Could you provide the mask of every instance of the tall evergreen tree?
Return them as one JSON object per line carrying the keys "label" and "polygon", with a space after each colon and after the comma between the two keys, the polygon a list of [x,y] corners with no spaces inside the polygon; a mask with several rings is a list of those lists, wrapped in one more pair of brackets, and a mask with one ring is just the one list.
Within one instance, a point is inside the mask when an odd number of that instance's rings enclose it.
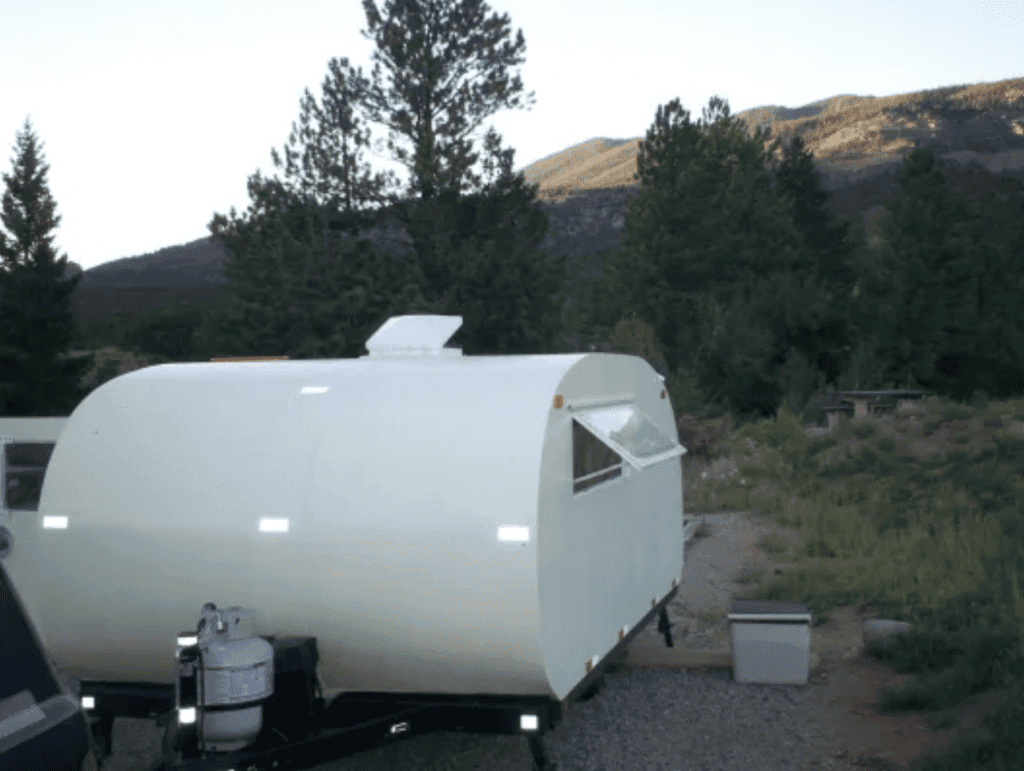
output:
{"label": "tall evergreen tree", "polygon": [[369,82],[360,69],[352,68],[347,58],[332,58],[328,64],[328,73],[321,85],[321,97],[319,101],[306,89],[300,103],[299,123],[292,123],[292,130],[281,157],[275,148],[271,150],[274,166],[283,171],[285,188],[296,197],[351,215],[393,200],[386,192],[399,183],[394,173],[373,173],[363,160],[363,152],[371,143],[371,132],[359,115],[369,87]]}
{"label": "tall evergreen tree", "polygon": [[[978,192],[966,189],[952,191],[950,195],[965,206],[965,217],[947,232],[940,254],[940,265],[930,273],[934,302],[924,304],[921,314],[921,344],[930,346],[934,354],[934,370],[920,373],[920,378],[935,390],[961,400],[968,398],[977,390],[1002,397],[1024,394],[1024,320],[1018,311],[1020,294],[1024,284],[1020,251],[1013,248],[1014,230],[1018,236],[1024,229],[1021,219],[1024,185],[1005,177],[991,189]],[[998,189],[1007,184],[1010,195],[1004,200]]]}
{"label": "tall evergreen tree", "polygon": [[253,355],[350,356],[361,353],[361,341],[391,313],[426,308],[415,287],[421,281],[413,261],[376,254],[370,242],[362,237],[380,218],[386,203],[396,201],[394,174],[373,173],[362,158],[372,135],[359,118],[369,81],[344,58],[331,60],[319,102],[307,89],[300,102],[300,113],[281,155],[273,148],[270,155],[284,178],[266,178],[258,171],[248,179],[250,209],[241,216],[232,208],[228,216],[215,214],[208,227],[213,234],[223,240],[230,256],[224,268],[229,282],[228,300],[207,312],[194,340],[198,352],[219,351]]}
{"label": "tall evergreen tree", "polygon": [[483,191],[461,196],[449,190],[433,201],[412,203],[401,215],[421,250],[429,250],[429,258],[422,260],[425,296],[433,299],[432,312],[463,316],[464,320],[456,338],[467,353],[521,353],[554,352],[561,329],[561,313],[566,270],[566,256],[548,257],[537,249],[548,229],[548,214],[533,205],[537,187],[525,185],[522,175],[508,175]]}
{"label": "tall evergreen tree", "polygon": [[966,181],[958,192],[966,198],[972,217],[971,225],[963,229],[963,263],[972,267],[961,286],[966,295],[957,326],[958,334],[952,336],[936,364],[935,380],[938,389],[962,399],[979,390],[1001,398],[1024,395],[1024,318],[1019,311],[1020,298],[1024,289],[1024,181],[1007,174],[997,177],[977,165],[961,176]]}
{"label": "tall evergreen tree", "polygon": [[823,374],[826,384],[835,384],[856,344],[856,333],[849,318],[850,294],[858,276],[854,256],[858,246],[853,237],[850,220],[833,213],[825,207],[832,194],[822,188],[819,173],[815,170],[813,154],[806,150],[802,137],[797,134],[783,151],[783,159],[773,172],[777,194],[790,200],[793,205],[793,221],[803,240],[807,259],[804,270],[824,292],[825,303],[801,309],[806,312],[795,315],[793,328],[789,331],[794,346]]}
{"label": "tall evergreen tree", "polygon": [[294,358],[319,357],[349,357],[361,354],[364,338],[392,314],[428,310],[419,290],[423,280],[413,260],[379,254],[367,239],[354,230],[364,216],[359,212],[348,215],[297,197],[279,180],[266,180],[258,172],[249,179],[250,208],[244,217],[215,215],[209,226],[212,233],[223,239],[230,256],[224,267],[230,286],[229,301],[209,313],[195,339],[198,350],[251,355],[288,355]]}
{"label": "tall evergreen tree", "polygon": [[641,194],[628,199],[623,240],[618,251],[606,266],[604,280],[596,285],[588,303],[590,331],[593,336],[606,337],[618,321],[634,313],[653,327],[657,339],[678,366],[687,366],[696,344],[694,322],[698,309],[694,290],[706,288],[667,280],[664,272],[679,247],[678,235],[696,226],[699,216],[693,208],[680,205],[686,174],[696,155],[701,132],[676,98],[665,106],[659,105],[652,125],[638,147],[636,180],[640,182]]}
{"label": "tall evergreen tree", "polygon": [[[512,43],[509,17],[492,14],[484,0],[387,0],[381,13],[372,0],[363,0],[369,29],[363,34],[375,42],[373,80],[366,103],[369,119],[389,127],[388,147],[409,172],[408,193],[419,205],[402,204],[393,208],[411,238],[422,273],[428,277],[427,297],[438,311],[465,316],[457,338],[466,350],[500,352],[489,345],[509,345],[514,350],[557,337],[561,319],[561,299],[549,288],[564,281],[564,260],[545,260],[536,248],[547,229],[547,216],[539,212],[530,214],[538,187],[513,180],[514,149],[502,147],[502,139],[492,125],[484,135],[480,153],[475,151],[471,136],[487,116],[503,108],[527,107],[535,98],[531,92],[522,102],[523,81],[509,70],[523,61],[525,43],[521,29]],[[444,230],[454,223],[465,221],[469,210],[476,229]],[[492,294],[495,270],[503,274],[501,300]],[[471,301],[486,286],[491,286],[492,302]],[[444,276],[460,284],[441,285],[430,276]],[[515,277],[535,277],[539,284],[516,283]],[[487,264],[491,258],[508,262],[500,267]],[[412,150],[399,145],[400,138],[408,141]],[[490,223],[479,220],[485,213]]]}
{"label": "tall evergreen tree", "polygon": [[[362,35],[374,42],[372,81],[366,100],[369,119],[389,127],[388,147],[396,160],[410,170],[409,192],[426,201],[447,190],[458,192],[478,190],[484,181],[472,168],[479,158],[469,137],[489,115],[503,108],[514,108],[535,102],[532,91],[522,104],[519,95],[524,90],[520,76],[510,77],[509,68],[524,62],[525,40],[519,29],[514,45],[509,39],[511,31],[509,15],[486,14],[491,8],[482,0],[385,0],[382,14],[373,0],[363,0],[368,29]],[[491,125],[485,139],[489,154],[510,167],[511,156],[500,150],[500,137]],[[402,137],[412,143],[412,151],[398,143]],[[386,82],[382,76],[381,65],[389,72]]]}
{"label": "tall evergreen tree", "polygon": [[766,149],[762,128],[749,140],[741,122],[730,117],[728,104],[713,96],[696,127],[676,100],[659,111],[637,158],[641,193],[629,202],[624,239],[607,281],[623,298],[616,304],[607,290],[597,301],[607,305],[604,322],[634,312],[654,329],[672,371],[695,374],[702,398],[739,415],[771,415],[797,385],[804,392],[818,387],[809,362],[800,358],[788,336],[788,317],[823,299],[806,268],[807,258],[792,219],[792,201],[773,192],[766,162],[780,141]]}
{"label": "tall evergreen tree", "polygon": [[886,380],[906,386],[921,385],[963,397],[969,380],[954,376],[953,353],[965,362],[964,375],[997,367],[992,358],[992,332],[995,320],[985,302],[986,293],[1000,294],[996,287],[1015,280],[1007,271],[1005,252],[982,234],[980,211],[973,211],[966,197],[951,190],[940,165],[930,149],[918,149],[907,155],[899,174],[899,192],[885,204],[879,226],[883,234],[880,267],[865,284],[858,306],[858,326],[879,341],[878,354],[886,367]]}
{"label": "tall evergreen tree", "polygon": [[[546,216],[527,208],[537,190],[512,177],[514,150],[501,146],[501,137],[491,128],[483,138],[482,177],[472,167],[480,159],[467,135],[500,106],[518,106],[519,77],[510,80],[507,68],[519,62],[524,45],[521,31],[515,46],[507,42],[509,18],[485,15],[489,7],[479,0],[388,0],[382,16],[372,1],[363,3],[376,47],[372,83],[342,60],[332,60],[320,105],[307,93],[282,160],[274,153],[275,164],[285,172],[285,180],[265,180],[257,174],[250,181],[251,206],[247,218],[215,216],[209,227],[236,254],[227,270],[238,288],[239,303],[219,327],[223,345],[235,334],[243,336],[233,344],[241,350],[273,345],[295,351],[299,337],[321,327],[303,321],[315,308],[322,319],[328,307],[347,313],[335,300],[317,295],[328,283],[309,286],[310,276],[325,268],[352,281],[397,281],[361,287],[365,296],[381,297],[376,313],[447,312],[466,316],[460,339],[467,350],[494,345],[531,346],[553,337],[557,302],[549,275],[558,274],[557,260],[547,266],[535,248],[547,227]],[[355,115],[358,109],[368,121],[387,125],[394,157],[409,167],[410,185],[404,198],[385,189],[385,176],[362,171],[356,150],[369,141]],[[357,246],[372,224],[382,225],[389,219],[404,227],[413,244],[409,263],[397,256],[369,258],[370,242]],[[399,135],[412,140],[413,154],[395,145]],[[472,301],[487,289],[493,302]],[[380,69],[383,63],[390,77],[386,89]],[[471,74],[483,75],[482,82],[470,83]],[[352,265],[329,267],[331,260]]]}
{"label": "tall evergreen tree", "polygon": [[5,185],[0,220],[6,231],[0,230],[0,413],[15,416],[66,416],[89,392],[81,383],[85,372],[93,366],[92,356],[69,359],[68,350],[75,336],[75,323],[70,310],[70,296],[81,276],[63,280],[69,262],[66,254],[58,259],[53,234],[61,221],[47,179],[49,167],[45,162],[42,145],[27,118],[22,130],[17,135],[11,173],[1,175]]}

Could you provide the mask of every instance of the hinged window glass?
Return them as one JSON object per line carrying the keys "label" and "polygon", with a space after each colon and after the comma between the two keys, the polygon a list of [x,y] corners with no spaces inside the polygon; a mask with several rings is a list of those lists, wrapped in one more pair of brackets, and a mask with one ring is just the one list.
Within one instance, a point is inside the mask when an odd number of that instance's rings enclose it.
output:
{"label": "hinged window glass", "polygon": [[[664,433],[634,404],[623,404],[582,411],[574,415],[574,424],[586,429],[585,433],[598,440],[603,450],[593,449],[589,443],[578,439],[579,434],[574,427],[574,465],[578,471],[587,470],[582,476],[591,475],[615,463],[620,467],[622,459],[638,470],[683,454],[687,451],[677,442]],[[587,459],[593,461],[588,469]],[[581,462],[576,462],[578,455]],[[581,475],[576,473],[574,479]]]}
{"label": "hinged window glass", "polygon": [[622,470],[622,458],[574,419],[572,423],[573,431],[573,477],[574,481],[573,492],[579,492],[607,480],[621,476]]}

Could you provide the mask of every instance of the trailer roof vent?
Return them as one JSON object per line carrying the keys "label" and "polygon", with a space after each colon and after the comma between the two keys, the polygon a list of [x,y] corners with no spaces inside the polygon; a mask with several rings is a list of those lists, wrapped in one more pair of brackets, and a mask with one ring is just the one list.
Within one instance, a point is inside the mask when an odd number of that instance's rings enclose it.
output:
{"label": "trailer roof vent", "polygon": [[447,348],[443,346],[459,328],[463,320],[461,316],[421,315],[407,315],[390,318],[367,340],[365,345],[369,353],[359,358],[391,356],[436,356],[453,357],[462,356],[462,348]]}

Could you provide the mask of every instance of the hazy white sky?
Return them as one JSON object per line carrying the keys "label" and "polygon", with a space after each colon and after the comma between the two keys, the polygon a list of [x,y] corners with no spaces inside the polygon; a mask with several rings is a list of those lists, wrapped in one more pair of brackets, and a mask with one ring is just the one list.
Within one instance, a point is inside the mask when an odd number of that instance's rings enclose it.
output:
{"label": "hazy white sky", "polygon": [[[329,58],[346,56],[369,73],[372,44],[358,33],[366,27],[361,0],[2,0],[0,51],[0,169],[10,172],[16,134],[29,115],[51,166],[49,181],[62,218],[56,245],[85,268],[204,237],[213,213],[247,209],[246,179],[258,168],[272,175],[271,148],[284,146],[304,88],[319,97]],[[725,97],[734,113],[768,103],[796,107],[841,93],[882,96],[944,86],[1024,77],[1024,1],[777,0],[584,0],[491,0],[492,10],[510,15],[513,31],[523,29],[527,47],[522,76],[526,91],[537,92],[533,109],[498,112],[491,120],[516,152],[516,168],[594,137],[625,138],[644,136],[658,106],[678,97],[696,120],[712,95]],[[372,162],[394,169],[385,156]]]}

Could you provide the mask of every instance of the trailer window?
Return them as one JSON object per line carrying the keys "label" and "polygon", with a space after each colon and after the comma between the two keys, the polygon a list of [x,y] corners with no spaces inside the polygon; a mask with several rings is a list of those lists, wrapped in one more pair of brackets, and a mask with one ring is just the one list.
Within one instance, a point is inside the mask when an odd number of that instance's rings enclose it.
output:
{"label": "trailer window", "polygon": [[572,420],[573,440],[574,494],[607,480],[621,476],[622,470],[622,458],[577,421]]}
{"label": "trailer window", "polygon": [[638,471],[666,460],[680,456],[686,452],[685,448],[663,431],[633,403],[624,404],[583,411],[574,415],[574,419],[618,457],[627,462]]}
{"label": "trailer window", "polygon": [[8,442],[3,445],[3,473],[2,504],[4,509],[15,510],[37,511],[45,472],[54,448],[54,443],[24,442]]}

